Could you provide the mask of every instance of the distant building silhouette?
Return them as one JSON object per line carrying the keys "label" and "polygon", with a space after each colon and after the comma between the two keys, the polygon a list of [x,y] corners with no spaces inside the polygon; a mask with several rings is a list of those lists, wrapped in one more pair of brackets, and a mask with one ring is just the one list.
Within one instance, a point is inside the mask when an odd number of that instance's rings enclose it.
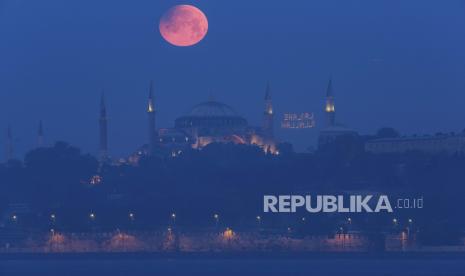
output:
{"label": "distant building silhouette", "polygon": [[425,136],[416,136],[392,138],[386,138],[370,140],[365,143],[365,151],[377,154],[386,153],[404,153],[410,151],[416,151],[434,154],[443,153],[448,154],[465,153],[465,133],[463,132],[459,134],[439,134],[432,136],[431,135]]}
{"label": "distant building silhouette", "polygon": [[108,157],[108,143],[107,114],[106,106],[105,101],[105,96],[103,91],[102,90],[100,105],[99,129],[99,156],[101,161],[105,161]]}

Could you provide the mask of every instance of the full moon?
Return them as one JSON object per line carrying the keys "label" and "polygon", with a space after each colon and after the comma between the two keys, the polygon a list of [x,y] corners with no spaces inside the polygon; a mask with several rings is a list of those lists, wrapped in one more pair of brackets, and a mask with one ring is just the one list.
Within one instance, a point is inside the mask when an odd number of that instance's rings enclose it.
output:
{"label": "full moon", "polygon": [[176,46],[191,46],[196,44],[204,38],[208,30],[208,21],[204,13],[199,9],[191,5],[176,5],[168,10],[160,19],[159,28],[162,37],[168,42]]}

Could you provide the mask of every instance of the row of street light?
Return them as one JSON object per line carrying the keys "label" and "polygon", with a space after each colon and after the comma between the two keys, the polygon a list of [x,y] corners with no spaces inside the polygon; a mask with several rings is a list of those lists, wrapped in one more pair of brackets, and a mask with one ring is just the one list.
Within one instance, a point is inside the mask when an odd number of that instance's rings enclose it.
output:
{"label": "row of street light", "polygon": [[[215,220],[215,225],[218,226],[220,218],[220,216],[218,213],[214,213],[213,216],[214,222]],[[93,212],[89,213],[88,217],[90,221],[95,221],[97,217],[96,218],[96,213]],[[134,221],[136,218],[135,214],[131,211],[128,215],[128,217],[130,221]],[[170,217],[174,225],[176,223],[176,219],[177,217],[176,213],[172,213],[171,212]],[[54,223],[56,222],[57,216],[53,213],[51,214],[50,215],[50,221]],[[261,225],[262,221],[262,217],[260,215],[256,215],[256,220],[259,225]],[[12,222],[17,222],[18,220],[18,216],[14,213],[11,217]],[[396,218],[392,218],[392,222],[394,225],[398,225],[400,221]],[[413,224],[413,219],[410,217],[407,221],[409,225]],[[352,218],[348,217],[347,220],[347,224],[352,224]],[[302,222],[306,222],[306,217],[302,217],[301,220]]]}

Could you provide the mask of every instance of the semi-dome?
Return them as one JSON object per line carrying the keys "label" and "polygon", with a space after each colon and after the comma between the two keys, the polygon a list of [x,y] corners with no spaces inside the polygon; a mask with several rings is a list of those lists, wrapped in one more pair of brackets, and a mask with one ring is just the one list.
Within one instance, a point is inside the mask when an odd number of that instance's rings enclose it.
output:
{"label": "semi-dome", "polygon": [[228,105],[225,104],[220,102],[214,101],[207,101],[209,102],[204,102],[197,105],[193,107],[191,111],[189,112],[188,116],[203,117],[212,117],[233,116],[238,116],[238,115],[234,109]]}

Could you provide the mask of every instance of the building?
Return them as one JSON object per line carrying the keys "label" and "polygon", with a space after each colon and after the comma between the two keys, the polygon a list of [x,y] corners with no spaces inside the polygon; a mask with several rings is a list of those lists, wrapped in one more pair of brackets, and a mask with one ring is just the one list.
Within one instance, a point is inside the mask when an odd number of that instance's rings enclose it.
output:
{"label": "building", "polygon": [[432,136],[429,135],[425,136],[417,136],[393,138],[387,138],[370,140],[365,143],[365,151],[377,154],[388,153],[403,153],[411,151],[416,151],[434,154],[438,154],[443,153],[448,154],[465,153],[465,133],[463,132],[459,134],[439,134]]}
{"label": "building", "polygon": [[351,137],[357,137],[358,133],[352,129],[348,128],[343,125],[336,122],[336,118],[335,101],[332,84],[332,79],[330,79],[327,87],[326,94],[325,108],[326,124],[325,128],[321,130],[319,135],[318,142],[318,147],[321,148],[328,144],[334,143],[338,137],[342,137],[346,136]]}
{"label": "building", "polygon": [[250,126],[246,119],[239,114],[230,106],[224,103],[211,99],[193,106],[189,112],[176,118],[174,122],[174,127],[170,128],[155,128],[155,105],[153,95],[153,83],[150,87],[148,109],[149,137],[148,144],[140,148],[136,153],[129,157],[130,163],[137,163],[140,156],[154,154],[154,155],[175,157],[187,149],[200,149],[212,143],[228,143],[254,145],[261,147],[266,153],[277,154],[276,142],[274,135],[274,121],[272,99],[269,84],[266,88],[264,102],[263,122],[261,127]]}

